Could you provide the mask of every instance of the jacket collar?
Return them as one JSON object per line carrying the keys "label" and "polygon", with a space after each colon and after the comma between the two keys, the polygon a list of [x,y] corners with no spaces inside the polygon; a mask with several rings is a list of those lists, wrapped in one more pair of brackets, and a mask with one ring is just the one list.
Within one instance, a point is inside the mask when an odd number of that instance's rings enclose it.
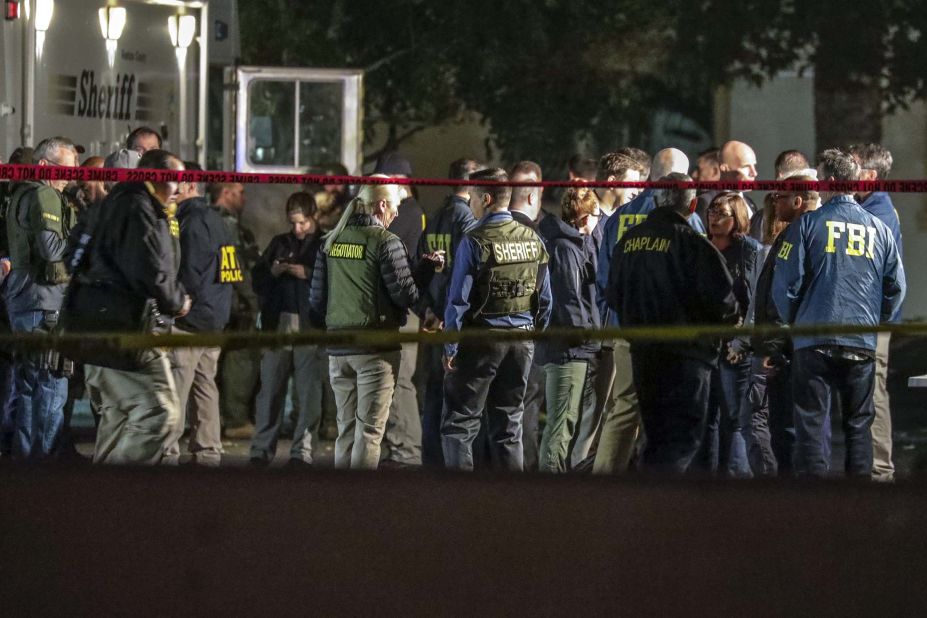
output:
{"label": "jacket collar", "polygon": [[352,215],[348,221],[348,225],[353,226],[362,227],[373,226],[384,227],[382,223],[371,215],[364,213],[356,213]]}

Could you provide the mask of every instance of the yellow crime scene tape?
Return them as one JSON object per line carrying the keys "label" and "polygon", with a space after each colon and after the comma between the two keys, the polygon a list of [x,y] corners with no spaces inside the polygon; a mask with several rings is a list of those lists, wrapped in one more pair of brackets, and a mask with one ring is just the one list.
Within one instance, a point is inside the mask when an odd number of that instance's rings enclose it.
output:
{"label": "yellow crime scene tape", "polygon": [[542,331],[511,329],[466,328],[458,332],[409,332],[381,331],[372,329],[335,331],[312,330],[296,333],[241,332],[235,333],[167,334],[163,335],[122,333],[80,334],[45,334],[21,333],[0,335],[0,347],[13,351],[37,351],[55,349],[67,354],[68,350],[94,349],[131,350],[158,348],[220,347],[228,349],[270,348],[301,345],[382,347],[405,343],[442,344],[454,342],[473,344],[520,341],[556,341],[561,342],[606,341],[618,339],[676,342],[703,339],[765,337],[795,337],[881,333],[917,336],[927,335],[927,321],[876,326],[846,325],[811,325],[788,327],[769,325],[738,327],[719,325],[693,325],[658,327],[586,329],[553,328]]}

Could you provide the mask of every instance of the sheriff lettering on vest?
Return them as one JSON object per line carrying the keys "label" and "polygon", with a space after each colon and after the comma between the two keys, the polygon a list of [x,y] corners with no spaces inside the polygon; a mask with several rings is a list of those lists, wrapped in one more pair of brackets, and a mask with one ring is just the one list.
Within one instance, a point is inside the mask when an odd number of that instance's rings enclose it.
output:
{"label": "sheriff lettering on vest", "polygon": [[[532,330],[546,326],[551,311],[551,294],[547,271],[548,256],[542,240],[532,229],[513,220],[508,210],[512,188],[493,184],[473,187],[470,194],[470,207],[479,223],[461,242],[455,256],[445,315],[445,331],[458,331],[465,327]],[[522,429],[523,402],[534,352],[534,343],[530,341],[493,343],[491,332],[483,343],[446,344],[445,349],[445,407],[441,427],[444,456],[447,467],[468,470],[473,468],[473,443],[479,431],[484,410],[487,416],[493,463],[505,469],[519,471],[523,470]],[[509,180],[503,169],[488,169],[470,175],[470,179],[497,182]]]}
{"label": "sheriff lettering on vest", "polygon": [[[358,197],[349,204],[337,226],[328,234],[316,260],[311,283],[309,318],[312,325],[330,330],[344,330],[372,328],[397,331],[406,321],[408,309],[418,302],[419,292],[411,273],[406,247],[400,238],[386,229],[397,215],[400,199],[397,185],[368,185],[363,187]],[[383,437],[397,380],[400,361],[400,345],[386,347],[329,346],[329,370],[337,406],[338,435],[335,447],[335,466],[340,467],[375,469],[378,465]]]}

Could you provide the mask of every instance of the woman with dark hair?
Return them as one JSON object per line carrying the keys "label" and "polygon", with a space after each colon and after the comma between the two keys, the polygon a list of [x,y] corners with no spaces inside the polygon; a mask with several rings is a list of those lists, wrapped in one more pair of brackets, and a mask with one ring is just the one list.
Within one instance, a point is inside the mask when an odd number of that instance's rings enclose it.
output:
{"label": "woman with dark hair", "polygon": [[[708,420],[698,461],[709,471],[715,472],[719,469],[726,475],[736,477],[750,477],[751,471],[747,456],[747,440],[750,429],[749,421],[744,421],[741,414],[741,404],[750,379],[751,360],[749,354],[733,344],[729,338],[723,344],[719,364],[712,377],[711,398]],[[746,202],[739,193],[721,193],[714,198],[707,209],[709,240],[722,254],[733,280],[733,288],[739,307],[741,325],[745,322],[755,288],[757,278],[762,266],[762,246],[754,239],[749,237],[750,219]]]}
{"label": "woman with dark hair", "polygon": [[[295,332],[308,327],[309,287],[321,240],[316,219],[317,207],[311,194],[297,191],[288,198],[285,211],[291,228],[289,232],[273,238],[253,270],[253,286],[261,304],[261,330],[273,332]],[[256,426],[250,449],[251,463],[258,466],[268,465],[274,456],[282,423],[288,381],[293,375],[297,394],[298,413],[290,455],[290,465],[312,464],[312,435],[318,428],[321,417],[324,357],[318,346],[294,346],[265,350],[261,364],[261,387],[256,400]]]}
{"label": "woman with dark hair", "polygon": [[[547,341],[539,346],[535,363],[544,367],[546,379],[547,420],[540,446],[539,467],[542,472],[566,472],[588,456],[600,419],[595,418],[595,359],[601,346],[599,341],[569,342]],[[555,328],[597,329],[601,326],[596,297],[596,265],[597,251],[592,234],[601,215],[599,200],[592,189],[570,188],[564,193],[561,203],[561,217],[548,216],[540,222],[539,231],[546,245],[549,256],[549,277],[554,301],[549,326]]]}

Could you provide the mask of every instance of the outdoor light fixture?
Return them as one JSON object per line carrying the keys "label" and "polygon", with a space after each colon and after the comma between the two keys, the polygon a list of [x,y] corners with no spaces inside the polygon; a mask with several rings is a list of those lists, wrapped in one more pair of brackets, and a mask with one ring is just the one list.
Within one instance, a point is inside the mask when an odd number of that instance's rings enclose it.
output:
{"label": "outdoor light fixture", "polygon": [[179,66],[183,69],[185,62],[187,49],[192,43],[196,33],[196,18],[194,15],[178,14],[168,18],[168,26],[170,38],[175,50]]}
{"label": "outdoor light fixture", "polygon": [[115,58],[117,49],[118,41],[126,24],[127,17],[125,7],[109,6],[98,10],[101,31],[106,43],[107,56],[110,69],[114,66]]}
{"label": "outdoor light fixture", "polygon": [[54,0],[36,0],[34,26],[36,33],[36,37],[35,41],[37,58],[41,60],[43,52],[46,33],[50,26],[54,10]]}

